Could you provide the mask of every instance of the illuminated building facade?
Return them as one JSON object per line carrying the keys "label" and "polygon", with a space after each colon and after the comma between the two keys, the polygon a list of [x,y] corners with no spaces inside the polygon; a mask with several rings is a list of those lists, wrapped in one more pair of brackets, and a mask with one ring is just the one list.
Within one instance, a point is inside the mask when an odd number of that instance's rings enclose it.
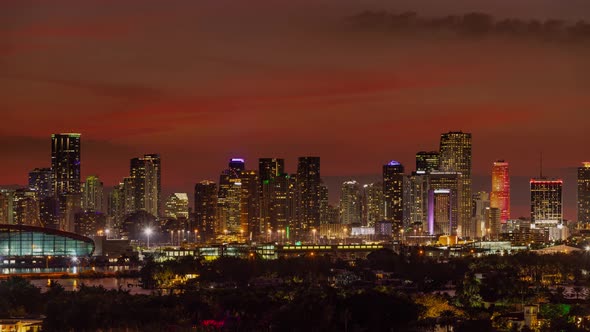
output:
{"label": "illuminated building facade", "polygon": [[440,161],[439,170],[443,172],[456,172],[460,173],[459,180],[461,184],[458,194],[459,206],[459,215],[457,231],[457,235],[464,237],[474,238],[476,229],[471,223],[472,205],[472,181],[471,177],[472,165],[472,135],[469,133],[464,133],[460,132],[450,132],[441,134],[440,145]]}
{"label": "illuminated building facade", "polygon": [[458,226],[462,196],[460,195],[462,188],[462,181],[461,173],[457,172],[448,172],[434,171],[429,176],[429,182],[428,186],[429,192],[428,215],[428,228],[430,235],[437,235],[441,234],[448,235],[456,235]]}
{"label": "illuminated building facade", "polygon": [[374,227],[375,223],[384,219],[384,207],[383,186],[382,182],[378,182],[374,183],[371,183],[363,186],[363,190],[364,204],[365,208],[363,213],[367,216],[363,218],[366,220],[366,225],[364,221],[363,224],[366,226]]}
{"label": "illuminated building facade", "polygon": [[89,238],[81,236],[77,234],[39,227],[20,225],[6,225],[4,224],[0,226],[0,256],[6,258],[30,256],[34,257],[45,256],[72,256],[74,257],[91,256],[94,250],[94,242]]}
{"label": "illuminated building facade", "polygon": [[93,175],[87,177],[82,190],[83,194],[82,199],[82,209],[86,211],[104,212],[103,203],[103,184],[97,176]]}
{"label": "illuminated building facade", "polygon": [[241,208],[242,184],[240,174],[245,168],[245,163],[243,159],[239,158],[233,158],[229,160],[228,168],[221,173],[219,183],[217,206],[217,221],[216,232],[219,234],[225,234],[229,233],[236,234],[240,232],[241,226]]}
{"label": "illuminated building facade", "polygon": [[29,188],[37,193],[39,200],[41,200],[45,198],[54,196],[53,183],[53,173],[51,168],[36,168],[30,172],[29,171],[28,180]]}
{"label": "illuminated building facade", "polygon": [[342,184],[341,190],[340,203],[340,212],[341,224],[347,225],[354,224],[361,224],[361,196],[360,187],[357,181],[347,181]]}
{"label": "illuminated building facade", "polygon": [[189,201],[187,193],[172,193],[167,199],[165,205],[164,214],[166,218],[176,219],[183,218],[188,221],[189,213]]}
{"label": "illuminated building facade", "polygon": [[424,231],[428,231],[428,224],[427,217],[428,205],[429,175],[424,171],[420,171],[418,172],[414,172],[409,176],[406,177],[406,181],[404,183],[404,224],[413,226]]}
{"label": "illuminated building facade", "polygon": [[216,229],[215,230],[217,215],[217,206],[218,190],[215,182],[205,180],[195,185],[194,200],[194,206],[195,222],[198,228],[199,233],[200,233],[205,241],[210,241],[214,240]]}
{"label": "illuminated building facade", "polygon": [[577,202],[578,222],[585,226],[585,227],[590,226],[590,162],[584,162],[582,167],[578,168],[577,184],[578,184],[577,198]]}
{"label": "illuminated building facade", "polygon": [[81,181],[81,168],[80,139],[81,135],[76,133],[68,133],[64,134],[52,134],[51,159],[51,167],[53,174],[52,178],[53,182],[53,193],[57,196],[69,193],[79,193]]}
{"label": "illuminated building facade", "polygon": [[559,179],[557,180],[551,180],[543,178],[537,178],[530,181],[531,213],[531,227],[540,228],[545,226],[549,227],[561,224],[563,220],[562,199],[562,193],[563,181]]}
{"label": "illuminated building facade", "polygon": [[277,186],[276,181],[279,176],[285,174],[284,169],[284,159],[276,158],[259,158],[259,176],[260,186],[259,190],[260,196],[260,220],[259,235],[265,238],[267,230],[272,228],[272,225],[277,223],[273,218],[273,212],[274,208],[283,209],[275,203],[276,196],[275,191]]}
{"label": "illuminated building facade", "polygon": [[259,230],[260,210],[260,206],[259,202],[260,198],[259,189],[259,181],[258,172],[253,170],[244,170],[240,172],[241,184],[241,211],[240,232],[244,235],[248,237],[258,234]]}
{"label": "illuminated building facade", "polygon": [[311,229],[318,228],[320,224],[320,186],[321,182],[320,169],[320,157],[299,157],[297,169],[298,209],[298,230],[302,235],[310,231]]}
{"label": "illuminated building facade", "polygon": [[161,161],[158,154],[147,154],[142,157],[132,159],[130,167],[130,176],[133,180],[133,184],[135,212],[142,210],[147,212],[156,217],[160,217],[161,201]]}
{"label": "illuminated building facade", "polygon": [[492,188],[490,200],[490,208],[499,208],[501,216],[500,219],[502,224],[505,224],[510,218],[510,189],[509,166],[507,162],[502,160],[494,162],[492,169]]}
{"label": "illuminated building facade", "polygon": [[320,186],[320,223],[321,225],[330,223],[329,222],[329,196],[328,187],[323,183],[321,183]]}
{"label": "illuminated building facade", "polygon": [[438,170],[440,162],[440,157],[438,151],[421,151],[416,154],[416,172],[421,173],[421,172],[430,173],[431,171]]}
{"label": "illuminated building facade", "polygon": [[37,192],[29,189],[19,189],[14,191],[13,198],[13,220],[14,224],[20,225],[43,226],[40,221],[40,217],[39,202],[37,198]]}
{"label": "illuminated building facade", "polygon": [[389,220],[400,225],[403,221],[403,198],[404,168],[402,164],[393,160],[383,166],[383,185],[384,207],[384,219]]}

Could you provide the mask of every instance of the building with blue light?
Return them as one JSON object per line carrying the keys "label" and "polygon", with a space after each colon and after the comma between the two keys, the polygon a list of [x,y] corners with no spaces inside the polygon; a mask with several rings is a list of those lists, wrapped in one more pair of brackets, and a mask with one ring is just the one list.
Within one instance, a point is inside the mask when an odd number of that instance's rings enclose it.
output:
{"label": "building with blue light", "polygon": [[0,224],[0,255],[2,258],[23,257],[87,257],[91,256],[95,248],[93,240],[87,237],[72,233],[47,228],[21,225]]}

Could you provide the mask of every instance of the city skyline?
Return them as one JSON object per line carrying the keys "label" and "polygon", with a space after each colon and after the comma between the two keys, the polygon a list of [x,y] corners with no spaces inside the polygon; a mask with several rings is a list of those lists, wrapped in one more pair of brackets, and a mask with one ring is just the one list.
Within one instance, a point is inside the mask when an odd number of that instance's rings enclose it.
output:
{"label": "city skyline", "polygon": [[[564,29],[590,17],[589,5],[578,1],[567,5],[548,0],[515,2],[450,0],[444,4],[431,0],[407,1],[325,1],[320,5],[308,0],[287,3],[262,0],[228,7],[216,1],[176,2],[172,6],[148,0],[139,12],[135,3],[122,1],[105,6],[96,1],[57,0],[53,5],[39,3],[33,8],[17,2],[4,5],[0,18],[9,25],[1,31],[4,42],[0,47],[0,107],[4,116],[0,131],[0,151],[5,158],[0,176],[0,185],[26,184],[25,170],[48,166],[46,137],[55,132],[81,132],[84,136],[82,179],[96,173],[108,187],[118,184],[132,157],[158,152],[165,163],[162,176],[165,190],[190,192],[194,183],[204,179],[216,180],[221,166],[230,158],[240,156],[253,163],[260,157],[285,158],[287,173],[295,173],[298,156],[322,156],[322,175],[339,179],[327,180],[333,194],[345,178],[377,178],[380,165],[396,159],[411,171],[416,151],[438,150],[439,133],[458,130],[473,133],[473,190],[488,190],[489,165],[500,158],[510,162],[514,185],[514,216],[526,215],[528,179],[537,173],[538,154],[545,153],[545,175],[564,178],[565,218],[575,218],[575,169],[590,156],[590,147],[585,142],[585,128],[589,126],[589,41],[583,37],[570,39],[544,31],[532,36],[507,32],[479,17],[488,30],[484,35],[462,35],[473,30],[455,32],[400,30],[386,31],[379,27],[381,10],[393,17],[413,10],[410,21],[419,22],[477,12],[488,14],[495,23],[511,18],[524,25],[534,27],[532,20],[564,19]],[[366,26],[359,26],[359,15],[368,11],[374,14],[361,16]]]}

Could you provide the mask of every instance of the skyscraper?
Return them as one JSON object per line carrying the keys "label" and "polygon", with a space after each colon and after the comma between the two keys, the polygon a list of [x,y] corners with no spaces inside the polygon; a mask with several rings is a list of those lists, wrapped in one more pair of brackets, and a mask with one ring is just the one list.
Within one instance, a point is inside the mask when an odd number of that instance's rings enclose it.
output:
{"label": "skyscraper", "polygon": [[183,218],[188,221],[189,213],[189,202],[187,193],[174,193],[169,195],[166,201],[165,206],[165,210],[164,214],[166,218],[177,219]]}
{"label": "skyscraper", "polygon": [[416,154],[416,172],[421,172],[430,173],[430,172],[438,169],[440,162],[440,157],[438,151],[432,151],[428,152],[424,151],[421,151]]}
{"label": "skyscraper", "polygon": [[500,220],[503,225],[510,219],[510,187],[509,168],[509,164],[502,160],[494,162],[492,169],[492,188],[490,200],[490,208],[498,208],[500,211]]}
{"label": "skyscraper", "polygon": [[92,175],[87,177],[83,187],[82,204],[82,209],[86,211],[100,212],[104,212],[103,205],[103,184],[97,176]]}
{"label": "skyscraper", "polygon": [[71,193],[80,193],[81,169],[80,138],[81,134],[69,133],[64,134],[54,134],[51,136],[52,140],[51,153],[51,167],[53,174],[53,190],[56,196]]}
{"label": "skyscraper", "polygon": [[449,172],[433,171],[429,176],[429,182],[428,186],[429,190],[428,215],[428,227],[430,234],[441,234],[441,232],[446,235],[457,235],[458,223],[462,197],[460,194],[462,190],[461,172]]}
{"label": "skyscraper", "polygon": [[536,228],[557,226],[562,223],[563,219],[562,202],[562,193],[563,181],[559,179],[555,180],[551,180],[544,178],[536,178],[530,180],[531,208],[531,222]]}
{"label": "skyscraper", "polygon": [[578,222],[582,224],[585,228],[586,227],[590,226],[590,162],[584,162],[582,167],[578,167],[578,175],[577,179],[578,187],[577,201],[578,211]]}
{"label": "skyscraper", "polygon": [[472,204],[472,181],[471,177],[472,163],[472,137],[470,133],[458,132],[450,132],[441,134],[440,147],[440,161],[439,170],[445,172],[460,172],[461,189],[459,193],[459,205],[458,235],[464,237],[475,237],[475,227],[471,224]]}
{"label": "skyscraper", "polygon": [[156,217],[160,217],[161,201],[161,161],[159,155],[155,154],[147,154],[142,157],[131,159],[130,172],[130,176],[133,180],[134,196],[135,211],[143,210]]}
{"label": "skyscraper", "polygon": [[420,229],[424,232],[428,230],[427,215],[428,205],[429,176],[424,170],[419,172],[414,172],[409,176],[406,177],[406,181],[404,183],[404,221],[407,225],[411,225],[417,229]]}
{"label": "skyscraper", "polygon": [[297,174],[298,191],[299,199],[298,223],[297,227],[302,234],[308,232],[313,228],[318,228],[320,224],[320,186],[321,182],[320,169],[320,157],[300,157],[298,161]]}
{"label": "skyscraper", "polygon": [[41,200],[47,197],[50,197],[54,195],[53,184],[53,173],[51,168],[36,168],[30,172],[28,177],[29,189],[37,192],[37,196],[39,200]]}
{"label": "skyscraper", "polygon": [[366,219],[366,226],[374,227],[377,222],[383,220],[384,216],[384,205],[383,190],[383,186],[382,182],[377,182],[368,184],[363,187],[364,191],[364,195]]}
{"label": "skyscraper", "polygon": [[278,176],[284,174],[284,160],[276,158],[259,158],[259,176],[260,186],[259,190],[260,196],[260,218],[259,235],[265,237],[267,230],[272,228],[274,223],[276,226],[276,221],[271,220],[273,215],[275,195],[276,181]]}
{"label": "skyscraper", "polygon": [[242,185],[239,173],[245,169],[245,164],[243,159],[234,158],[229,161],[228,168],[222,171],[219,182],[218,198],[217,203],[217,232],[229,233],[239,233],[241,224],[241,205]]}
{"label": "skyscraper", "polygon": [[329,195],[328,188],[324,183],[320,183],[320,224],[328,224],[329,222]]}
{"label": "skyscraper", "polygon": [[243,170],[240,172],[241,186],[241,219],[240,223],[241,225],[240,232],[245,236],[249,238],[250,234],[254,235],[259,233],[260,219],[259,215],[260,211],[259,201],[260,197],[259,192],[259,181],[258,172],[253,170]]}
{"label": "skyscraper", "polygon": [[490,203],[489,194],[486,192],[478,192],[473,194],[473,204],[472,202],[473,209],[472,218],[474,221],[476,229],[476,238],[482,238],[489,235],[489,231],[490,225],[488,225],[490,209]]}
{"label": "skyscraper", "polygon": [[404,172],[404,168],[402,164],[393,160],[383,166],[383,184],[384,206],[384,219],[392,221],[399,224],[403,223],[403,194]]}
{"label": "skyscraper", "polygon": [[217,186],[215,182],[205,180],[195,185],[194,202],[195,221],[199,231],[206,241],[211,241],[214,239],[216,231],[215,229],[217,212]]}
{"label": "skyscraper", "polygon": [[341,223],[346,225],[353,224],[361,224],[361,196],[360,187],[357,181],[347,181],[342,184],[341,190],[340,203],[340,207]]}

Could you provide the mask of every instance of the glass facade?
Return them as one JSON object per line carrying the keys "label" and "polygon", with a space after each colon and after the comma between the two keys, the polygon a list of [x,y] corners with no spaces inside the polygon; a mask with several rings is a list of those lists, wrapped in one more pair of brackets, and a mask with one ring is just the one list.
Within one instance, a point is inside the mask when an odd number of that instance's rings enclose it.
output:
{"label": "glass facade", "polygon": [[75,234],[56,230],[38,227],[18,225],[0,225],[0,256],[8,257],[29,256],[91,256],[95,247],[92,239]]}

